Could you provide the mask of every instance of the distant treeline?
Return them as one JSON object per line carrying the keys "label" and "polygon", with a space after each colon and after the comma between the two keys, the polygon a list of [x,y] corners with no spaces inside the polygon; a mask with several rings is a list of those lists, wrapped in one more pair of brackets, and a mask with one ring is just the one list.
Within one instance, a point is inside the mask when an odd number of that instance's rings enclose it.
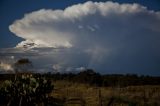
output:
{"label": "distant treeline", "polygon": [[119,87],[131,86],[142,85],[160,85],[160,77],[146,76],[139,76],[135,74],[125,74],[127,75],[119,74],[112,74],[102,75],[93,71],[92,69],[88,69],[84,71],[82,71],[76,74],[72,73],[62,73],[64,74],[59,73],[53,74],[49,73],[45,75],[49,78],[52,78],[54,80],[67,80],[72,82],[85,83],[92,85],[99,86],[103,86],[108,87],[106,86],[116,87],[114,86]]}
{"label": "distant treeline", "polygon": [[[45,77],[50,79],[54,81],[59,80],[64,80],[69,81],[75,83],[84,83],[96,86],[101,86],[108,87],[106,86],[115,87],[123,87],[128,86],[145,85],[160,85],[160,77],[146,76],[141,76],[134,74],[125,74],[127,75],[119,74],[110,74],[102,75],[93,71],[92,69],[87,69],[78,73],[53,73],[39,74],[35,74],[33,75],[38,75],[45,76]],[[12,74],[1,74],[0,76],[0,80],[10,79],[14,78],[14,75]]]}

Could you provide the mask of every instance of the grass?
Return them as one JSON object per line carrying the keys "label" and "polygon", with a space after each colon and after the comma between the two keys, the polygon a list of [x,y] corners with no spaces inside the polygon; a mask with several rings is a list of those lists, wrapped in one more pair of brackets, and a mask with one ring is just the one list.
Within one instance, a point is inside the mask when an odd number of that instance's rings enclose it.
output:
{"label": "grass", "polygon": [[159,106],[160,104],[159,97],[160,99],[160,86],[147,85],[145,86],[131,86],[122,88],[114,87],[96,87],[85,84],[74,83],[62,80],[63,81],[57,81],[53,82],[55,86],[55,91],[54,89],[51,95],[52,97],[60,99],[65,101],[66,102],[68,101],[72,103],[68,105],[71,106],[78,106],[80,103],[78,102],[83,102],[81,106],[82,106],[84,101],[85,106]]}
{"label": "grass", "polygon": [[53,106],[160,106],[160,99],[159,101],[160,95],[160,85],[158,86],[151,85],[137,86],[130,86],[121,88],[119,87],[101,87],[91,86],[88,84],[79,83],[75,83],[63,80],[56,80],[58,81],[53,81],[54,89],[50,95],[53,98],[50,98],[50,101]]}

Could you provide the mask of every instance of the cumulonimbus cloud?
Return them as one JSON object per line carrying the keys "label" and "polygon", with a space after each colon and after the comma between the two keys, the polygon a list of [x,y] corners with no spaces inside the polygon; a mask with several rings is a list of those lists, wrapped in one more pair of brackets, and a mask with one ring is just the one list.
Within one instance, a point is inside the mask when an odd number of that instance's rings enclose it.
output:
{"label": "cumulonimbus cloud", "polygon": [[160,70],[159,64],[160,58],[160,41],[160,12],[156,12],[152,10],[149,10],[145,7],[138,4],[122,4],[111,2],[92,2],[90,1],[83,4],[79,4],[68,7],[66,9],[62,10],[43,9],[25,15],[24,18],[17,20],[11,25],[9,27],[10,31],[14,33],[15,35],[26,40],[18,44],[17,47],[22,47],[25,45],[29,44],[29,46],[36,47],[71,48],[81,51],[83,55],[79,57],[84,57],[84,53],[86,53],[87,61],[78,60],[76,61],[81,61],[89,66],[99,70],[109,70],[113,71],[118,70],[118,71],[133,70],[141,70],[145,71],[152,70]]}

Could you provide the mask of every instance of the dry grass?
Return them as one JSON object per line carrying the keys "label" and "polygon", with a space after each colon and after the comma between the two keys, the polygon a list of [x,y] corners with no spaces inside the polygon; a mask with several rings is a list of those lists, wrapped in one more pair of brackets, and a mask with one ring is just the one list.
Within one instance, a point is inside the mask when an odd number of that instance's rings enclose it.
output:
{"label": "dry grass", "polygon": [[[74,83],[66,81],[56,81],[55,83],[54,81],[55,89],[50,96],[53,96],[55,98],[61,99],[65,101],[70,101],[71,105],[70,103],[69,106],[79,106],[80,103],[78,102],[82,101],[85,106],[110,106],[108,105],[117,106],[156,106],[160,106],[160,100],[159,102],[160,94],[160,86],[149,86],[151,85],[145,86],[131,86],[123,88],[102,87],[96,87],[90,86],[86,84],[82,84]],[[77,103],[75,102],[74,104],[74,101],[77,101]]]}

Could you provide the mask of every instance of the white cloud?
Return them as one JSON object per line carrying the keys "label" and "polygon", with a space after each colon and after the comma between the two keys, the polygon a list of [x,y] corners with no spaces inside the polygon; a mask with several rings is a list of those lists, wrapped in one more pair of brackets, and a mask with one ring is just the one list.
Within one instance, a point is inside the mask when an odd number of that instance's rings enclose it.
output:
{"label": "white cloud", "polygon": [[[68,48],[63,55],[57,54],[60,57],[55,57],[53,51],[49,56],[59,62],[51,62],[59,65],[61,61],[68,65],[79,65],[76,67],[92,67],[98,70],[102,70],[103,72],[106,70],[116,71],[121,71],[126,72],[126,70],[141,70],[145,71],[152,70],[160,70],[158,61],[160,60],[160,41],[160,12],[156,12],[149,10],[145,7],[138,4],[122,4],[110,2],[91,2],[91,1],[83,4],[79,4],[75,5],[69,7],[64,10],[49,10],[43,9],[25,15],[24,18],[17,20],[11,25],[9,27],[10,31],[14,33],[15,35],[25,39],[27,41],[23,41],[16,46],[19,47],[23,47],[29,43],[29,48],[31,43],[35,45],[30,48],[37,47],[43,47],[64,48]],[[48,60],[52,58],[47,57]],[[78,58],[80,60],[73,60]],[[69,57],[67,53],[70,53]],[[65,58],[65,62],[63,61]],[[79,53],[76,52],[79,51]]]}
{"label": "white cloud", "polygon": [[9,64],[1,62],[0,65],[0,69],[3,70],[9,71],[13,71],[13,68],[11,64]]}

